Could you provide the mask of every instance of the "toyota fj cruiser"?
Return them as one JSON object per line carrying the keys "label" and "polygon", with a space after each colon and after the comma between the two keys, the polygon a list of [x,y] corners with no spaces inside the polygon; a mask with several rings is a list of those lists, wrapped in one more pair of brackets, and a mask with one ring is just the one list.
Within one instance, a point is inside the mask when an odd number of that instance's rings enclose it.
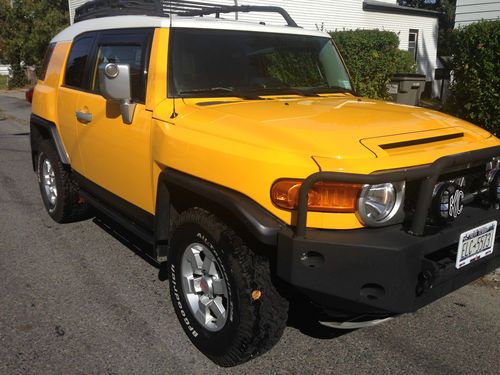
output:
{"label": "toyota fj cruiser", "polygon": [[[34,93],[31,132],[32,157],[45,207],[55,222],[66,223],[90,217],[91,206],[151,245],[156,262],[167,265],[171,298],[180,323],[193,344],[222,367],[236,365],[267,351],[278,342],[286,325],[290,300],[298,297],[321,310],[325,325],[349,329],[376,324],[392,316],[414,311],[495,269],[500,263],[498,225],[500,197],[500,142],[495,136],[467,122],[431,110],[377,101],[357,96],[339,52],[327,33],[300,29],[283,9],[272,7],[219,6],[187,1],[110,1],[96,0],[79,7],[75,24],[55,36],[48,49],[45,66]],[[226,20],[219,16],[231,12],[274,12],[284,16],[286,27]]]}

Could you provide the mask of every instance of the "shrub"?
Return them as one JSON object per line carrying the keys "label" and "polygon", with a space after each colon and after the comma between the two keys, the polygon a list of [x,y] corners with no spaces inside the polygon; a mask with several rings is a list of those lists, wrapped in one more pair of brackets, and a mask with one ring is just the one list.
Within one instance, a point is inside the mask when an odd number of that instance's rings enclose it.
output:
{"label": "shrub", "polygon": [[348,67],[356,88],[361,95],[377,99],[388,99],[389,95],[387,89],[387,84],[389,83],[391,75],[395,73],[415,73],[416,69],[415,63],[411,56],[405,51],[399,50],[399,40],[398,35],[393,32],[376,30],[355,30],[351,31],[345,31],[331,32],[332,37],[340,51]]}
{"label": "shrub", "polygon": [[8,77],[6,76],[0,75],[0,90],[2,89],[6,89],[8,84]]}
{"label": "shrub", "polygon": [[52,36],[68,24],[69,17],[66,11],[68,4],[67,0],[17,0],[13,2],[0,0],[0,57],[4,63],[11,65],[12,69],[12,77],[9,81],[9,87],[16,87],[22,86],[27,82],[24,66],[32,66],[39,67],[42,63],[45,51]]}
{"label": "shrub", "polygon": [[445,111],[483,127],[493,133],[500,134],[500,118],[498,113],[500,106],[500,20],[494,21],[484,21],[454,30],[451,36],[450,43],[453,53],[450,65],[453,72],[453,81],[450,87],[449,94],[445,107]]}

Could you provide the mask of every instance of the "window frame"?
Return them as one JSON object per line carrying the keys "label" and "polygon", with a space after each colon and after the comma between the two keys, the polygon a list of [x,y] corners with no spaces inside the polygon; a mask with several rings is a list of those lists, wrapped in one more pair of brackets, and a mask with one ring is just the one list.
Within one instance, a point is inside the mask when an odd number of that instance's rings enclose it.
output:
{"label": "window frame", "polygon": [[39,74],[38,80],[43,81],[45,81],[47,72],[57,43],[53,42],[49,44],[45,53],[44,58]]}
{"label": "window frame", "polygon": [[[82,92],[102,96],[101,92],[92,88],[92,81],[94,69],[97,63],[97,57],[99,46],[106,43],[106,41],[117,37],[123,37],[129,35],[142,36],[144,43],[144,48],[142,57],[144,61],[144,100],[134,102],[138,104],[144,104],[147,97],[147,84],[150,68],[150,58],[155,28],[126,28],[122,29],[110,29],[87,32],[80,34],[74,38],[64,68],[64,74],[63,87]],[[85,68],[82,87],[77,87],[66,84],[67,65],[74,45],[78,40],[90,36],[94,37],[92,46],[88,55],[88,59]],[[123,45],[127,45],[132,44],[125,39],[121,42],[112,44]]]}
{"label": "window frame", "polygon": [[[89,92],[98,95],[102,95],[98,88],[93,88],[93,78],[95,69],[98,69],[97,62],[99,48],[104,45],[107,46],[125,46],[130,45],[137,46],[141,41],[143,45],[143,49],[141,58],[144,77],[144,87],[143,98],[134,98],[139,100],[134,101],[134,103],[145,104],[148,86],[147,86],[150,67],[150,58],[153,38],[155,29],[153,28],[132,28],[130,29],[104,30],[99,32],[94,45],[92,57],[92,63],[89,69]],[[131,39],[135,39],[136,43],[130,42]],[[129,39],[123,38],[129,35]],[[123,39],[117,41],[114,39]]]}
{"label": "window frame", "polygon": [[[419,29],[409,29],[408,44],[408,51],[411,55],[415,62],[417,61],[418,57],[418,55],[419,33],[420,35]],[[410,43],[414,43],[414,49],[413,53],[411,52],[410,47]],[[410,39],[413,34],[415,36],[415,40],[411,41]]]}
{"label": "window frame", "polygon": [[[176,91],[174,76],[174,66],[173,62],[174,58],[175,39],[176,33],[185,30],[207,31],[236,32],[260,33],[256,31],[251,31],[216,29],[185,28],[173,28],[170,29],[168,45],[167,88],[167,99],[184,99],[216,97],[231,97],[235,94],[219,94],[210,96],[204,95],[177,95]],[[329,40],[339,57],[340,62],[344,68],[348,78],[351,89],[353,95],[357,96],[357,92],[351,74],[339,49],[332,38],[324,37]],[[266,33],[266,34],[285,35],[289,34],[275,33]],[[306,36],[308,35],[296,34],[299,36]]]}
{"label": "window frame", "polygon": [[[78,91],[89,92],[90,83],[89,70],[89,66],[88,61],[91,61],[93,58],[97,33],[94,31],[90,32],[87,32],[80,34],[73,39],[70,50],[66,59],[64,67],[64,76],[63,83],[62,87],[67,88]],[[93,39],[88,55],[86,64],[82,80],[83,83],[81,87],[70,85],[66,83],[68,70],[68,64],[70,60],[71,54],[76,43],[80,40],[88,37],[92,37]]]}

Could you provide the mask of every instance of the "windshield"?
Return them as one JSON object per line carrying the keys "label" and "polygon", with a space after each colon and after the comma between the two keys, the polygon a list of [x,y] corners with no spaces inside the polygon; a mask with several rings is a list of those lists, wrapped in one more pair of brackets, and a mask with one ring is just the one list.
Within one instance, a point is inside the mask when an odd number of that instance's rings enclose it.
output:
{"label": "windshield", "polygon": [[346,69],[335,47],[329,38],[309,36],[221,30],[191,29],[175,29],[172,36],[171,47],[171,64],[169,94],[181,97],[207,97],[238,96],[251,99],[256,95],[294,94],[311,96],[319,93],[352,92],[352,86]]}

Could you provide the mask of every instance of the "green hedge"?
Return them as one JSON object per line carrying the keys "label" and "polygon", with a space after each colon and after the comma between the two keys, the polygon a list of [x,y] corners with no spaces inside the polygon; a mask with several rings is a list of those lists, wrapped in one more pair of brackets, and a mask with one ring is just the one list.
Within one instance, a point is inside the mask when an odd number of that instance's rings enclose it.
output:
{"label": "green hedge", "polygon": [[356,88],[361,95],[377,99],[387,99],[389,96],[387,90],[387,84],[389,83],[391,75],[395,73],[415,73],[416,67],[414,60],[406,51],[399,50],[399,40],[398,35],[393,32],[376,30],[355,30],[351,31],[339,31],[330,33],[341,53],[348,67]]}
{"label": "green hedge", "polygon": [[451,36],[450,43],[452,52],[451,67],[453,71],[453,81],[451,85],[445,109],[449,113],[469,121],[499,135],[500,135],[500,34],[500,20],[494,21],[484,21],[454,30]]}

